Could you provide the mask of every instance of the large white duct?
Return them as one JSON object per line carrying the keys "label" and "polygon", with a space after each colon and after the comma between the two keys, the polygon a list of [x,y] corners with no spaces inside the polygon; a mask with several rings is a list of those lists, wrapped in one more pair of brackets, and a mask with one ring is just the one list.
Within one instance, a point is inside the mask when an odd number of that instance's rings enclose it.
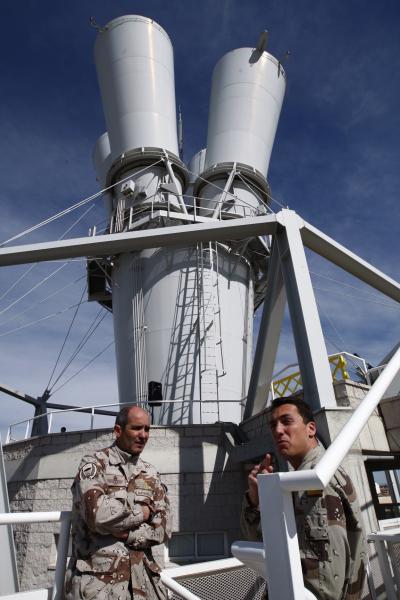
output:
{"label": "large white duct", "polygon": [[112,155],[114,160],[124,153],[136,148],[149,147],[165,149],[178,155],[173,57],[173,50],[169,37],[162,27],[150,19],[140,16],[132,15],[118,18],[111,21],[98,34],[95,46],[95,60]]}
{"label": "large white duct", "polygon": [[106,183],[107,175],[112,163],[112,159],[109,138],[107,131],[98,138],[94,147],[93,154],[93,163],[96,171],[97,179],[102,189],[106,187]]}
{"label": "large white duct", "polygon": [[[112,157],[111,153],[108,133],[104,132],[98,139],[94,147],[93,154],[93,163],[96,171],[97,179],[101,188],[104,189],[107,184],[107,176],[112,163]],[[108,217],[110,217],[113,210],[113,204],[112,193],[108,192],[104,196],[104,202]]]}
{"label": "large white duct", "polygon": [[190,161],[188,169],[189,171],[189,181],[192,185],[198,176],[204,171],[206,153],[206,149],[204,147],[194,155]]}
{"label": "large white duct", "polygon": [[217,244],[178,249],[163,248],[122,255],[115,260],[113,271],[113,300],[115,343],[117,358],[118,382],[121,402],[143,402],[147,401],[148,383],[153,380],[162,384],[163,399],[168,402],[154,414],[156,422],[175,424],[214,422],[220,420],[240,422],[242,414],[242,401],[246,394],[249,382],[252,344],[253,295],[252,270],[248,262],[231,254],[227,248]]}
{"label": "large white duct", "polygon": [[[243,244],[200,244],[187,248],[157,248],[113,257],[111,273],[112,300],[120,402],[156,402],[163,399],[162,406],[153,405],[155,422],[181,424],[226,420],[239,422],[242,415],[242,402],[247,392],[250,374],[254,296],[259,269],[246,255],[247,241]],[[172,47],[168,36],[160,26],[145,17],[129,16],[112,21],[99,32],[95,50],[96,62],[108,132],[98,140],[93,156],[100,185],[116,183],[111,192],[113,208],[110,223],[111,233],[137,228],[166,227],[179,224],[190,227],[183,195],[187,177],[184,166],[178,156]],[[275,60],[263,53],[255,62],[249,49],[240,49],[232,64],[228,54],[217,66],[214,79],[208,143],[215,158],[209,158],[209,149],[200,151],[191,161],[190,168],[198,177],[190,176],[190,185],[202,186],[198,208],[200,216],[219,218],[218,209],[223,205],[224,217],[255,215],[265,208],[263,193],[267,187],[265,177],[284,89],[283,71]],[[236,162],[251,179],[250,184],[237,178]],[[227,112],[223,125],[232,129],[232,133],[219,128],[221,112]],[[235,104],[235,92],[225,90],[226,86],[235,88],[242,100]],[[258,134],[259,139],[255,151],[250,147]],[[264,246],[255,244],[257,258]],[[202,177],[210,170],[214,171],[212,179]],[[238,207],[235,198],[240,195],[243,207]],[[250,111],[243,124],[237,122]],[[223,202],[219,199],[224,185]],[[178,222],[177,212],[183,215]]]}
{"label": "large white duct", "polygon": [[285,74],[279,62],[270,54],[249,48],[241,48],[229,52],[220,59],[213,72],[208,131],[206,159],[205,165],[206,169],[216,164],[234,162],[250,166],[266,177],[285,90]]}

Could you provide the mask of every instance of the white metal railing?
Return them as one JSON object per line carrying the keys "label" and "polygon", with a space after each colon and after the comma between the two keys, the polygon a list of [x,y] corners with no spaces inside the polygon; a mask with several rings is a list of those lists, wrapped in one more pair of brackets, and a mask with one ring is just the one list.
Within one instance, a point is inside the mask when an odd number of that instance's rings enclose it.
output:
{"label": "white metal railing", "polygon": [[[353,376],[357,377],[356,381],[361,377],[369,386],[372,383],[366,361],[362,357],[346,352],[340,352],[328,355],[328,360],[330,364],[333,380],[340,380],[337,374],[341,375],[343,379],[352,379]],[[301,376],[298,363],[292,363],[284,367],[277,372],[273,374],[270,386],[270,390],[269,401],[279,397],[294,393],[302,388]],[[283,374],[291,369],[287,376]],[[337,360],[341,360],[342,364],[338,363]],[[380,367],[380,373],[383,367]],[[281,391],[278,390],[281,386]]]}
{"label": "white metal railing", "polygon": [[202,600],[201,598],[190,591],[177,581],[177,579],[186,577],[206,575],[212,572],[222,572],[225,570],[244,566],[241,562],[235,558],[229,558],[212,561],[208,561],[203,563],[199,563],[161,570],[161,581],[165,586],[184,600]]}
{"label": "white metal railing", "polygon": [[[91,430],[95,428],[95,417],[104,416],[114,419],[113,415],[103,415],[98,410],[116,407],[117,409],[116,414],[121,406],[133,404],[131,403],[112,403],[93,406],[89,406],[67,409],[56,409],[49,411],[45,414],[32,417],[10,424],[8,428],[5,443],[6,444],[24,439],[28,439],[31,428],[34,422],[40,419],[47,419],[47,434],[54,433],[54,415],[66,415],[70,413],[81,413],[85,410],[85,415],[89,410],[90,420],[90,426],[87,428]],[[242,405],[244,399],[226,400],[217,400],[163,400],[157,401],[157,406],[164,405],[168,407],[172,405],[175,409],[175,405],[179,410],[183,405],[191,406],[200,405],[200,420],[202,423],[202,414],[201,407],[207,405],[213,404],[218,406],[218,415],[212,422],[220,420],[219,409],[219,405],[232,404],[238,407]],[[149,410],[153,407],[150,402],[138,402],[137,405]],[[17,435],[12,431],[18,427],[22,428],[23,425],[24,433],[21,437],[14,437]],[[82,423],[80,421],[78,431],[82,431]],[[211,424],[205,420],[203,424]]]}
{"label": "white metal railing", "polygon": [[[303,581],[292,498],[292,492],[307,490],[320,490],[325,488],[340,465],[394,378],[400,370],[400,348],[399,348],[336,438],[327,450],[314,469],[310,470],[272,473],[258,476],[260,499],[261,520],[269,595],[270,600],[304,600]],[[278,507],[274,512],[274,518],[271,518],[271,507]],[[285,578],[280,574],[285,573]]]}
{"label": "white metal railing", "polygon": [[400,574],[399,567],[390,560],[389,544],[400,543],[400,528],[397,528],[386,531],[375,532],[368,535],[367,537],[368,541],[374,543],[377,553],[378,560],[383,579],[388,600],[397,600],[398,596],[400,593]]}
{"label": "white metal railing", "polygon": [[[196,219],[204,217],[208,220],[222,220],[228,217],[248,217],[261,216],[269,214],[273,211],[259,197],[259,205],[253,205],[247,204],[236,199],[234,203],[229,205],[224,211],[221,207],[226,204],[225,200],[213,200],[213,207],[199,206],[197,198],[184,195],[185,201],[185,206],[188,212],[179,212],[180,208],[177,201],[171,201],[168,193],[167,200],[163,201],[157,196],[147,198],[143,204],[127,209],[120,210],[116,209],[111,217],[110,224],[110,233],[116,233],[122,231],[126,224],[129,230],[135,226],[135,222],[149,215],[153,219],[157,212],[162,211],[167,213],[167,216],[175,217],[179,214],[185,220],[196,221]],[[93,228],[89,234],[96,235],[97,231]]]}
{"label": "white metal railing", "polygon": [[62,600],[64,597],[64,583],[70,531],[71,515],[71,511],[61,511],[59,512],[36,512],[4,513],[0,514],[0,525],[6,525],[41,522],[60,522],[61,524],[57,548],[57,557],[54,582],[49,595],[49,589],[34,590],[30,592],[22,592],[19,594],[12,594],[0,596],[4,599],[21,598],[30,598],[38,600],[48,600],[49,597],[52,600]]}

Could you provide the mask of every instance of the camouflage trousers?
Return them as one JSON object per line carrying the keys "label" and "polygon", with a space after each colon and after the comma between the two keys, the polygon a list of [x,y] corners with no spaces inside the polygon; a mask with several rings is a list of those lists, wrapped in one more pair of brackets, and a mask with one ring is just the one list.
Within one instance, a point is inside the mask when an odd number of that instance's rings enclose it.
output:
{"label": "camouflage trousers", "polygon": [[115,581],[106,583],[92,574],[88,573],[83,573],[78,575],[73,576],[65,596],[65,600],[146,600],[167,600],[168,597],[167,592],[160,582],[158,576],[151,577],[145,590],[143,589],[135,588],[131,581]]}

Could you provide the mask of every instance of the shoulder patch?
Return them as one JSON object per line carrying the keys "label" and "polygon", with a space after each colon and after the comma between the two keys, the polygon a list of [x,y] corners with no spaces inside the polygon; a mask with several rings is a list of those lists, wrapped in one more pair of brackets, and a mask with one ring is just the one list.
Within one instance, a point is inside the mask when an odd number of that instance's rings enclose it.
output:
{"label": "shoulder patch", "polygon": [[79,478],[80,480],[93,479],[97,474],[98,470],[96,464],[92,462],[84,464],[80,469],[79,472]]}

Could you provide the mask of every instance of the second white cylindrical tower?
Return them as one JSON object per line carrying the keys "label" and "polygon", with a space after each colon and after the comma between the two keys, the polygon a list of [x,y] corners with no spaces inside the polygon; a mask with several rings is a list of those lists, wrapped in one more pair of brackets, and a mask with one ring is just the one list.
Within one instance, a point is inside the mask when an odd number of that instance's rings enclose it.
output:
{"label": "second white cylindrical tower", "polygon": [[208,131],[206,162],[206,169],[216,164],[231,162],[241,163],[254,168],[266,177],[285,90],[285,75],[282,67],[275,57],[265,52],[261,53],[251,48],[241,48],[229,52],[220,59],[213,72]]}

